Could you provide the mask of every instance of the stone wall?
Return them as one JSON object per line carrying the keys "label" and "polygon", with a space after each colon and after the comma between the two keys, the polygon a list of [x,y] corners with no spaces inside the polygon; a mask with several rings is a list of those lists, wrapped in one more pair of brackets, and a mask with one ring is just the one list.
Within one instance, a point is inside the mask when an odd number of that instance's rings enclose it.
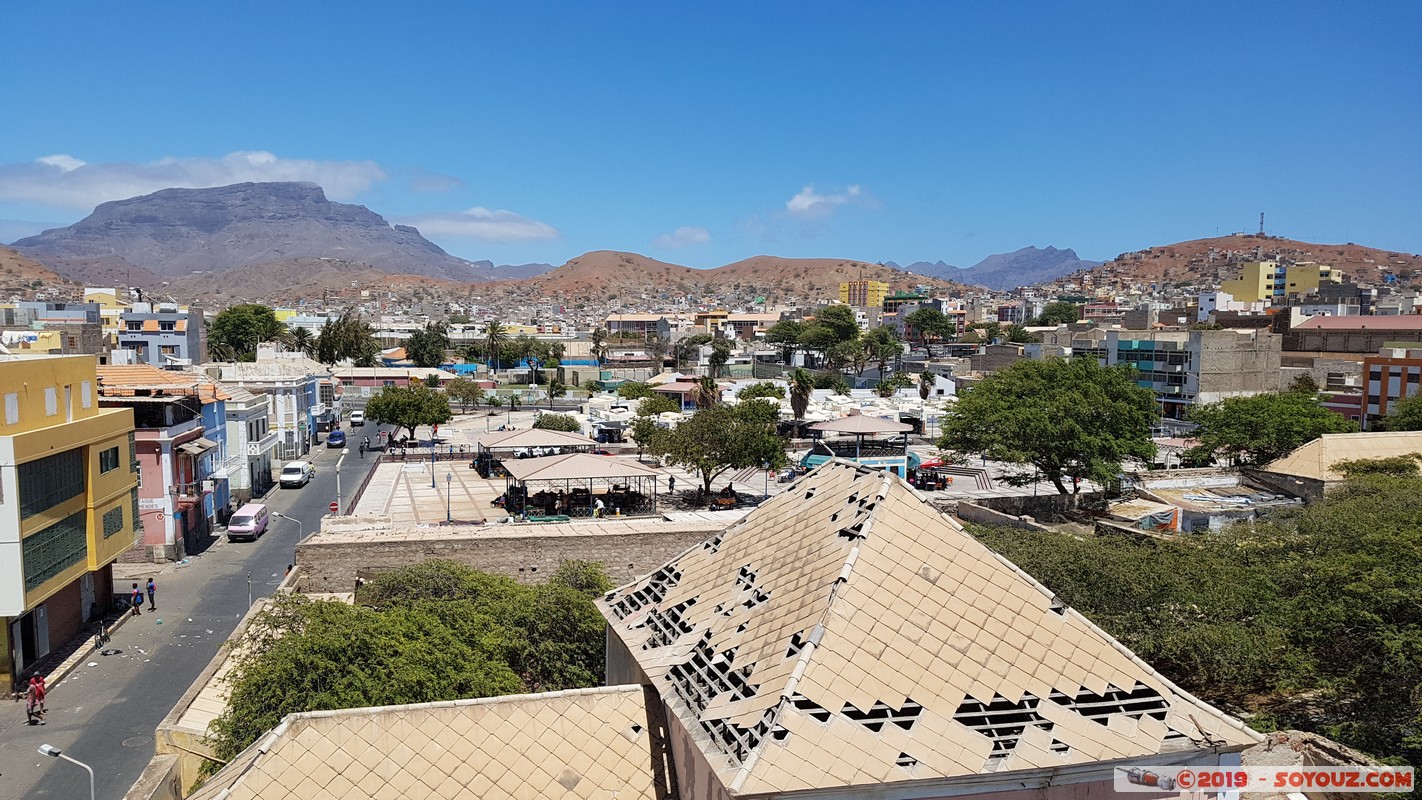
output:
{"label": "stone wall", "polygon": [[975,523],[1041,531],[1049,531],[1050,529],[1038,523],[1031,516],[1018,516],[1002,513],[989,508],[965,501],[960,501],[957,505],[955,515],[961,520]]}
{"label": "stone wall", "polygon": [[688,548],[713,536],[726,523],[646,521],[630,522],[604,521],[565,524],[525,525],[456,526],[435,532],[423,530],[393,531],[374,524],[371,529],[358,532],[338,529],[314,534],[296,545],[296,561],[302,572],[301,592],[353,592],[357,577],[370,578],[391,570],[436,558],[452,560],[485,571],[503,574],[525,583],[542,582],[566,560],[583,560],[601,563],[616,585],[651,572]]}

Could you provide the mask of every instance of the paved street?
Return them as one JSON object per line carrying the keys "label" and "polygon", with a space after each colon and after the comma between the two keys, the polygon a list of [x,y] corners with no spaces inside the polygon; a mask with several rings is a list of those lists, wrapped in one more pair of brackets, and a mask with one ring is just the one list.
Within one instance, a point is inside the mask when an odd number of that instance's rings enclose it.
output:
{"label": "paved street", "polygon": [[[253,597],[268,596],[281,581],[299,536],[296,524],[273,517],[271,530],[257,542],[219,543],[184,566],[155,567],[158,610],[126,621],[109,646],[125,651],[109,658],[93,653],[80,668],[51,690],[47,725],[25,726],[23,704],[9,702],[0,713],[0,800],[35,798],[73,800],[88,797],[88,776],[80,767],[36,753],[41,744],[50,743],[95,769],[99,800],[119,800],[154,754],[154,728],[211,659],[247,608],[249,570]],[[271,509],[301,520],[306,534],[311,534],[335,497],[335,463],[339,454],[320,445],[313,452],[318,474],[305,488],[273,491],[263,500]],[[342,468],[342,492],[351,497],[374,459],[360,459],[353,448]],[[376,438],[377,425],[346,429],[356,441],[366,435]]]}

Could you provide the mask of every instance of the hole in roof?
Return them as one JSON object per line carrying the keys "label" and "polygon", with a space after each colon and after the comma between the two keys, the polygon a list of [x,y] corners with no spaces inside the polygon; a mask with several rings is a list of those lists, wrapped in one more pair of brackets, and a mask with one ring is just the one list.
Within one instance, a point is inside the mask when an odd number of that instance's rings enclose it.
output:
{"label": "hole in roof", "polygon": [[777,725],[771,732],[771,738],[778,742],[786,740],[791,732],[787,729]]}
{"label": "hole in roof", "polygon": [[1163,721],[1168,714],[1169,702],[1157,692],[1138,681],[1130,692],[1108,684],[1105,694],[1098,695],[1081,686],[1073,697],[1054,689],[1048,696],[1052,701],[1069,708],[1103,726],[1108,725],[1109,717],[1114,714],[1122,714],[1137,720],[1144,716]]}
{"label": "hole in roof", "polygon": [[918,764],[918,760],[905,752],[901,752],[896,759],[895,764],[900,767],[906,768],[910,768]]}
{"label": "hole in roof", "polygon": [[992,740],[992,752],[990,757],[1005,757],[1016,745],[1026,727],[1034,725],[1050,731],[1055,725],[1036,711],[1041,699],[1029,693],[1025,693],[1020,701],[1014,703],[995,693],[990,703],[985,704],[968,695],[954,713],[954,720]]}
{"label": "hole in roof", "polygon": [[905,730],[911,730],[917,718],[922,713],[923,707],[911,699],[906,699],[900,709],[894,709],[882,701],[878,701],[866,711],[861,711],[851,703],[846,702],[840,713],[844,716],[863,725],[872,732],[880,732],[886,723],[892,723]]}
{"label": "hole in roof", "polygon": [[1053,595],[1050,602],[1049,610],[1059,615],[1063,616],[1067,607],[1065,603],[1059,596]]}
{"label": "hole in roof", "polygon": [[1070,752],[1070,747],[1065,743],[1055,739],[1053,739],[1050,745],[1050,749],[1052,752],[1065,754]]}
{"label": "hole in roof", "polygon": [[790,698],[790,702],[794,707],[807,713],[807,715],[819,722],[824,723],[828,723],[832,715],[830,711],[821,706],[802,695],[796,694]]}
{"label": "hole in roof", "polygon": [[630,727],[634,733],[639,733],[643,731],[643,726],[639,724],[634,724]]}
{"label": "hole in roof", "polygon": [[816,491],[816,487],[812,487],[806,491],[805,498],[807,500],[812,499]]}
{"label": "hole in roof", "polygon": [[787,658],[795,655],[799,653],[803,650],[807,640],[804,636],[804,631],[802,630],[793,634],[788,645],[786,653]]}

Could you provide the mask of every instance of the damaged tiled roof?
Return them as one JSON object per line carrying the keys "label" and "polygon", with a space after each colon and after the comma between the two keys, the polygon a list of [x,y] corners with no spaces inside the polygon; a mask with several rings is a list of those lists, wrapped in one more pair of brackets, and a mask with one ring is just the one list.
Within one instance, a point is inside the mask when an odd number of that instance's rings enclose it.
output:
{"label": "damaged tiled roof", "polygon": [[412,705],[294,714],[210,778],[190,800],[372,800],[389,797],[430,798],[654,798],[656,780],[649,756],[649,729],[641,686],[616,687]]}
{"label": "damaged tiled roof", "polygon": [[191,372],[166,370],[147,364],[101,365],[97,367],[100,395],[107,397],[134,396],[140,392],[148,393],[189,394],[196,389],[204,403],[231,399],[226,390],[206,376]]}
{"label": "damaged tiled roof", "polygon": [[1236,750],[1260,740],[1256,733],[1179,689],[1016,567],[990,551],[893,474],[830,461],[718,536],[684,553],[651,576],[608,593],[598,606],[732,796],[962,776],[1097,761],[1213,744]]}

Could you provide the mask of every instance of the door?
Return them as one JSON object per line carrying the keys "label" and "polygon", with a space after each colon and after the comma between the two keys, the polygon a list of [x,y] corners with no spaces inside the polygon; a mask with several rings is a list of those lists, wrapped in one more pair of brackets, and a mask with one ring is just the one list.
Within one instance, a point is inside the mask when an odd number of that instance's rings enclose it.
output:
{"label": "door", "polygon": [[41,603],[32,613],[35,639],[35,658],[41,658],[49,654],[50,650],[49,632],[46,605]]}

